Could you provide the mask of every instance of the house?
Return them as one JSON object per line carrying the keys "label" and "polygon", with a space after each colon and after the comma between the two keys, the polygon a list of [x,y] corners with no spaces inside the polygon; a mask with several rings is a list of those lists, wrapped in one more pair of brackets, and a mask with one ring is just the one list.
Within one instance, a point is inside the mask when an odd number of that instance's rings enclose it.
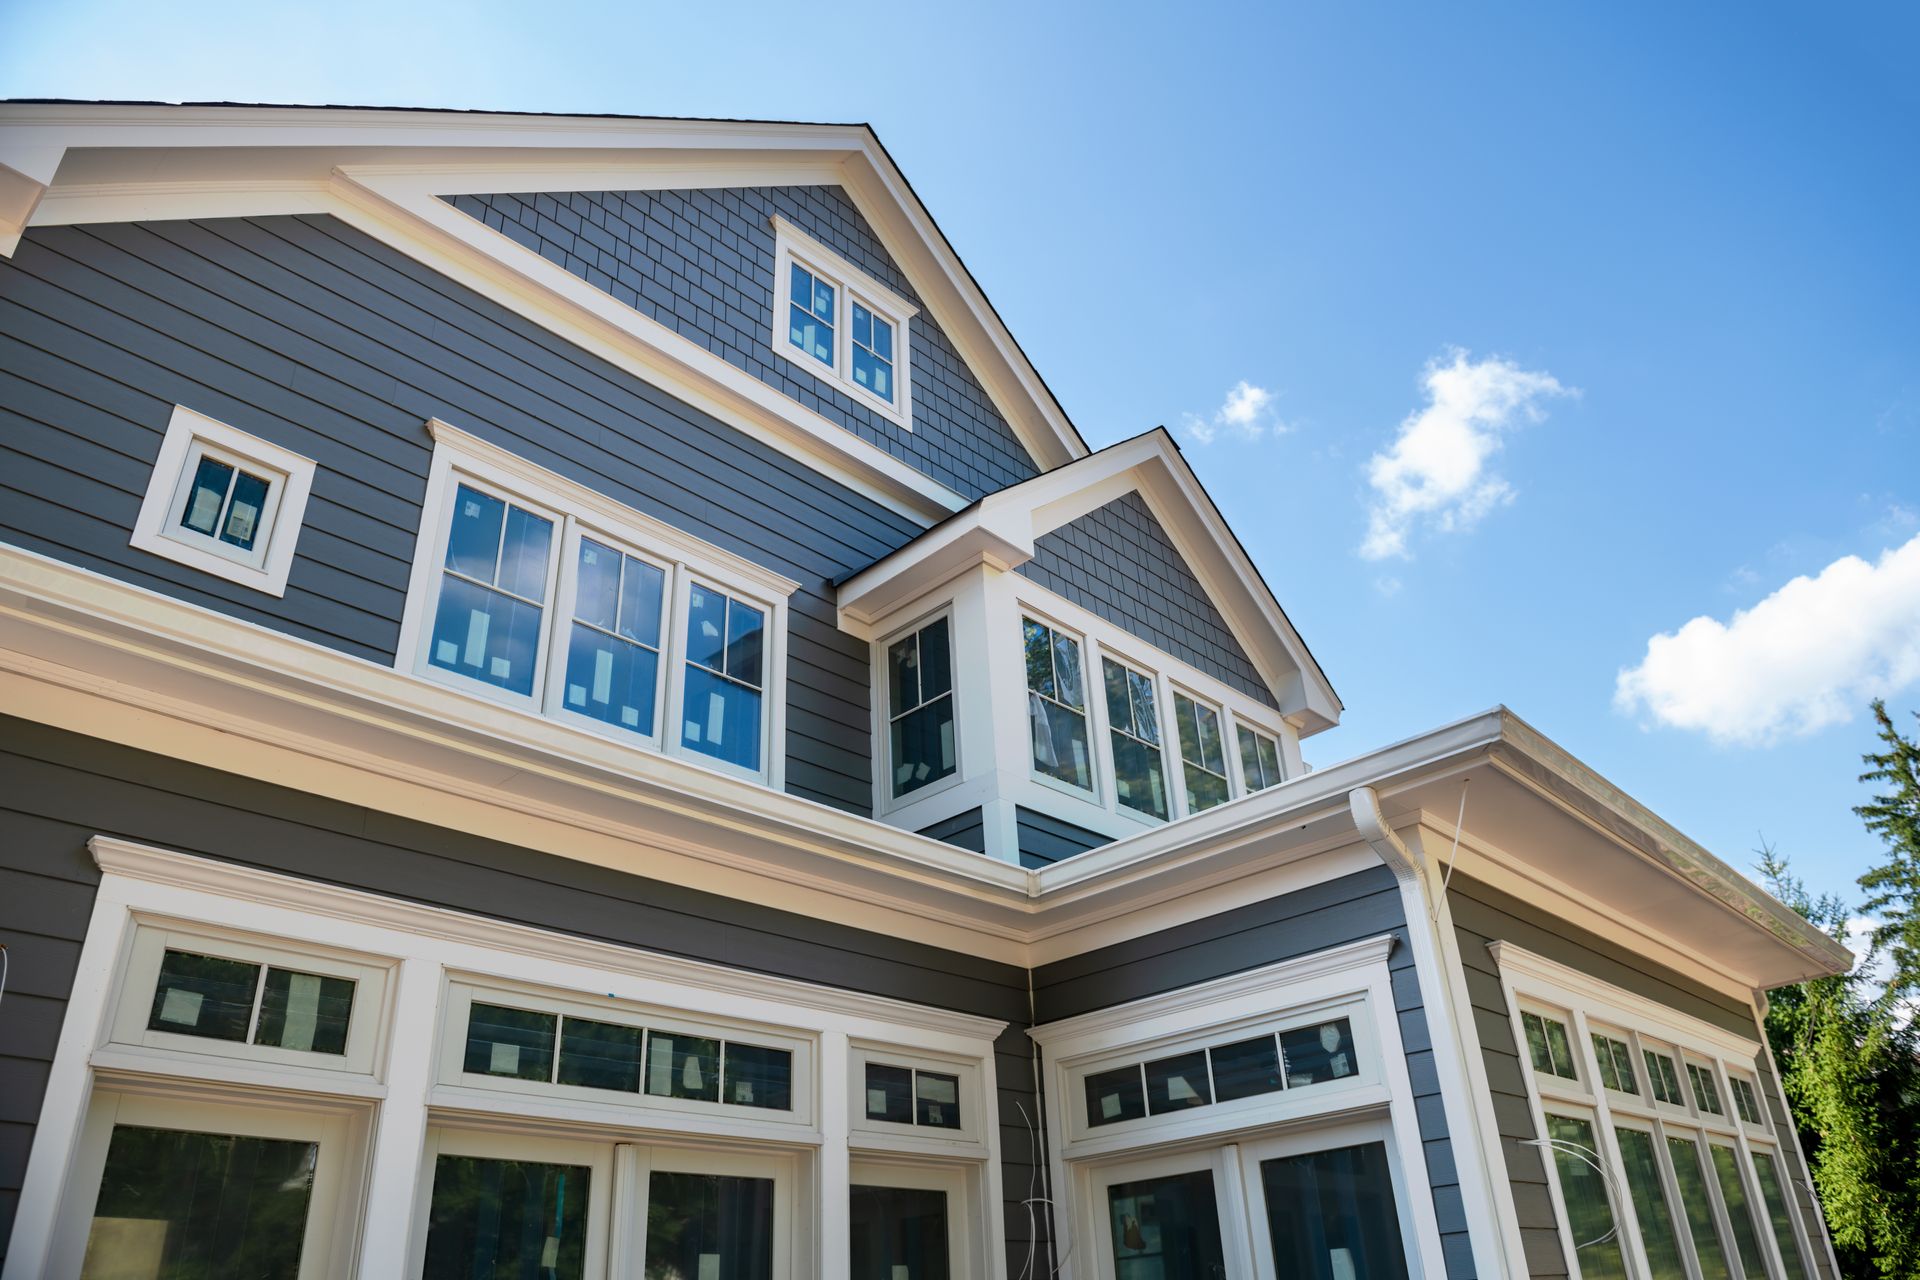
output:
{"label": "house", "polygon": [[1839,1280],[1759,1023],[1767,988],[1846,968],[1846,952],[1505,708],[1312,770],[1302,747],[1343,713],[1322,665],[1164,430],[1090,450],[872,131],[860,126],[383,110],[14,102],[0,109],[0,827],[0,1205],[6,1276],[877,1278],[1494,1277]]}

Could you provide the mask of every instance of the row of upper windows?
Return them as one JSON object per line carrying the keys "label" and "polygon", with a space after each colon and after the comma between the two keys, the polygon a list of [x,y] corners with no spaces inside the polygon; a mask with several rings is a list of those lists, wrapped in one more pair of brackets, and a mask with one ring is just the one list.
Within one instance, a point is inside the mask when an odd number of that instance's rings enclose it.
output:
{"label": "row of upper windows", "polygon": [[[777,729],[788,582],[652,522],[546,473],[436,423],[436,455],[397,662],[405,669],[614,737],[778,785]],[[1091,706],[1082,656],[1092,639],[1026,616],[1021,624],[1033,777],[1074,795],[1148,821],[1196,813],[1282,780],[1278,737],[1160,673],[1096,647],[1102,700]],[[174,412],[134,544],[263,590],[282,590],[315,464],[181,407]],[[887,642],[880,695],[886,796],[896,802],[956,775],[960,765],[956,732],[955,657],[950,618],[941,616]]]}

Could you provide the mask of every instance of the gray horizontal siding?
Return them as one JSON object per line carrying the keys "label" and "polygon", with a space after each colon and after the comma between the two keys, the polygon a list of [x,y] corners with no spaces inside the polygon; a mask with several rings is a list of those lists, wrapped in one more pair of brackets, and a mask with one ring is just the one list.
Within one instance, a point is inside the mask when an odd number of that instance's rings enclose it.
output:
{"label": "gray horizontal siding", "polygon": [[1018,569],[1025,576],[1151,644],[1272,708],[1278,704],[1213,602],[1141,496],[1136,492],[1127,494],[1037,539],[1035,555]]}
{"label": "gray horizontal siding", "polygon": [[912,429],[903,428],[862,404],[833,381],[816,375],[809,359],[787,360],[785,343],[774,343],[775,241],[771,218],[777,213],[848,260],[871,278],[918,305],[909,283],[844,191],[836,185],[655,191],[489,194],[445,197],[450,204],[798,402],[971,499],[1035,475],[1034,463],[934,318],[924,309],[910,322]]}
{"label": "gray horizontal siding", "polygon": [[981,807],[976,807],[919,830],[919,834],[975,852],[985,852],[985,843],[983,813]]}
{"label": "gray horizontal siding", "polygon": [[[1023,1198],[1037,1160],[1020,1110],[1036,1115],[1024,969],[547,855],[0,716],[0,935],[8,942],[12,969],[0,1031],[0,1241],[8,1237],[27,1152],[98,879],[84,842],[103,834],[626,946],[1003,1019],[1013,1025],[998,1045],[1000,1126],[1006,1143],[1005,1186],[1010,1202]],[[1007,1211],[1015,1275],[1025,1250],[1026,1210],[1011,1202]]]}
{"label": "gray horizontal siding", "polygon": [[[438,416],[630,506],[802,582],[792,604],[788,681],[788,790],[863,814],[872,804],[867,646],[838,630],[830,583],[904,543],[918,530],[908,521],[329,217],[274,218],[34,228],[0,270],[0,539],[387,666],[393,659],[431,450],[424,422]],[[313,493],[284,599],[278,600],[129,547],[128,540],[173,404],[180,403],[318,461]]]}
{"label": "gray horizontal siding", "polygon": [[[1498,968],[1486,946],[1493,941],[1506,941],[1702,1021],[1749,1038],[1765,1041],[1751,1008],[1512,897],[1463,876],[1452,881],[1448,899],[1456,934],[1531,1275],[1566,1276],[1567,1268],[1547,1187],[1547,1172],[1538,1147],[1520,1145],[1536,1138],[1523,1075],[1524,1070]],[[1790,1141],[1782,1145],[1783,1163],[1803,1218],[1818,1229],[1804,1167]],[[1792,1134],[1765,1054],[1752,1062],[1781,1135]],[[1836,1280],[1822,1255],[1814,1260],[1820,1275]]]}
{"label": "gray horizontal siding", "polygon": [[1023,868],[1037,869],[1111,842],[1111,837],[1085,829],[1019,805],[1016,809],[1017,843]]}
{"label": "gray horizontal siding", "polygon": [[1400,895],[1392,874],[1381,866],[1040,967],[1033,971],[1035,1023],[1044,1024],[1389,932],[1398,940],[1389,960],[1394,1000],[1449,1278],[1465,1280],[1475,1274],[1462,1199],[1412,953],[1408,947]]}

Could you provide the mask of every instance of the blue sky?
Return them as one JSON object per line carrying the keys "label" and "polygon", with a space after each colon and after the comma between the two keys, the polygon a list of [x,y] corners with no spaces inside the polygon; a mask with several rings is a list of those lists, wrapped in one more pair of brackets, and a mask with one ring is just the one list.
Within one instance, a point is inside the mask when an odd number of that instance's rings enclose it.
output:
{"label": "blue sky", "polygon": [[1090,441],[1099,446],[1163,422],[1172,428],[1349,704],[1344,724],[1308,746],[1325,763],[1503,701],[1699,840],[1744,869],[1763,831],[1816,887],[1846,893],[1875,850],[1851,815],[1871,693],[1920,709],[1920,79],[1910,74],[1920,20],[1893,7],[1706,5],[1109,6],[375,5],[8,3],[0,86],[4,95],[350,103],[871,121]]}

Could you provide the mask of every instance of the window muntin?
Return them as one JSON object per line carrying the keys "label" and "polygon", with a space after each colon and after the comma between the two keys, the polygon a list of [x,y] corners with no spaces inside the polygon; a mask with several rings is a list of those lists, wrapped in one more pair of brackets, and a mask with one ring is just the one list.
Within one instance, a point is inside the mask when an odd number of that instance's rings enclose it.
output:
{"label": "window muntin", "polygon": [[943,616],[892,642],[886,650],[887,682],[888,743],[892,799],[897,799],[954,775],[957,769],[956,720],[953,692],[950,620]]}
{"label": "window muntin", "polygon": [[215,452],[206,445],[196,445],[174,536],[183,529],[214,541],[212,549],[252,559],[257,544],[264,551],[264,539],[271,526],[271,504],[278,503],[277,487],[283,485],[286,477],[263,468],[253,469],[242,460]]}
{"label": "window muntin", "polygon": [[1174,701],[1183,768],[1188,813],[1197,813],[1225,802],[1230,796],[1220,710],[1175,690]]}
{"label": "window muntin", "polygon": [[1244,1032],[1232,1039],[1087,1073],[1083,1081],[1085,1125],[1091,1129],[1277,1092],[1356,1078],[1361,1067],[1350,1016],[1337,1016],[1248,1037]]}
{"label": "window muntin", "polygon": [[1653,1280],[1688,1280],[1682,1245],[1660,1171],[1653,1134],[1643,1129],[1618,1125],[1615,1130],[1626,1183]]}
{"label": "window muntin", "polygon": [[1730,1072],[1728,1076],[1729,1089],[1738,1115],[1746,1124],[1759,1128],[1765,1128],[1757,1096],[1751,1082],[1745,1078]]}
{"label": "window muntin", "polygon": [[664,567],[583,534],[577,539],[572,614],[561,704],[565,710],[651,741],[657,738],[668,571]]}
{"label": "window muntin", "polygon": [[1671,1055],[1649,1048],[1643,1048],[1642,1055],[1647,1068],[1650,1092],[1655,1101],[1678,1107],[1686,1107],[1686,1102],[1681,1092],[1674,1060]]}
{"label": "window muntin", "polygon": [[1635,1096],[1639,1094],[1631,1049],[1625,1040],[1601,1031],[1591,1032],[1595,1063],[1601,1083],[1608,1089]]}
{"label": "window muntin", "polygon": [[1094,789],[1081,641],[1031,617],[1023,619],[1023,644],[1027,679],[1032,767],[1038,773],[1085,792]]}
{"label": "window muntin", "polygon": [[880,399],[890,403],[894,400],[894,327],[891,322],[875,314],[857,299],[851,302],[852,332],[851,373],[855,383]]}
{"label": "window muntin", "polygon": [[1772,1151],[1756,1149],[1751,1152],[1756,1177],[1769,1221],[1788,1280],[1807,1280],[1807,1270],[1798,1243],[1785,1197],[1785,1187]]}
{"label": "window muntin", "polygon": [[1283,780],[1280,765],[1279,745],[1276,739],[1243,723],[1237,723],[1236,728],[1244,787],[1250,793],[1269,788]]}
{"label": "window muntin", "polygon": [[1554,1166],[1581,1277],[1585,1280],[1626,1280],[1627,1272],[1614,1212],[1591,1119],[1550,1113],[1546,1119]]}
{"label": "window muntin", "polygon": [[748,772],[760,772],[764,723],[762,714],[766,612],[721,590],[695,581],[690,588],[687,614],[685,675],[681,741],[686,748]]}
{"label": "window muntin", "polygon": [[1688,1061],[1685,1066],[1696,1104],[1702,1112],[1718,1117],[1724,1115],[1724,1109],[1715,1084],[1711,1067],[1707,1067]]}
{"label": "window muntin", "polygon": [[1528,1011],[1521,1014],[1532,1065],[1535,1072],[1574,1081],[1579,1079],[1572,1045],[1565,1022],[1548,1015]]}
{"label": "window muntin", "polygon": [[790,266],[788,343],[831,369],[835,366],[836,287],[795,260]]}
{"label": "window muntin", "polygon": [[1169,804],[1162,757],[1155,685],[1152,677],[1110,657],[1103,657],[1103,678],[1117,802],[1122,808],[1150,818],[1162,820],[1169,818]]}
{"label": "window muntin", "polygon": [[428,653],[429,665],[523,696],[532,695],[550,602],[550,559],[555,540],[554,519],[467,483],[459,484],[454,494]]}

